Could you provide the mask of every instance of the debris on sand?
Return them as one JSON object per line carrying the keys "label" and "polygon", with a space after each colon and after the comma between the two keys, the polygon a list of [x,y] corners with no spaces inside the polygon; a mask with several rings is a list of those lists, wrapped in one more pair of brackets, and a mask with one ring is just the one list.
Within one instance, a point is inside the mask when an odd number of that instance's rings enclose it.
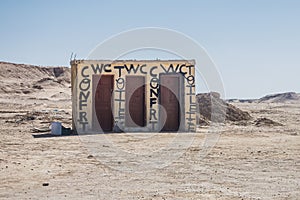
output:
{"label": "debris on sand", "polygon": [[283,126],[283,124],[279,123],[267,118],[259,118],[254,121],[254,125],[259,127],[264,126]]}
{"label": "debris on sand", "polygon": [[38,127],[40,128],[35,127],[34,128],[33,127],[31,131],[34,133],[45,132],[49,132],[52,130],[48,127]]}
{"label": "debris on sand", "polygon": [[26,112],[28,113],[21,115],[23,114],[18,114],[13,117],[14,120],[13,121],[9,120],[6,121],[6,123],[17,123],[17,124],[26,122],[27,121],[31,121],[36,119],[37,117],[37,115],[35,113],[31,112]]}
{"label": "debris on sand", "polygon": [[33,87],[32,88],[41,90],[42,89],[44,88],[40,85],[36,84],[35,84],[31,86]]}
{"label": "debris on sand", "polygon": [[207,123],[204,119],[215,122],[236,121],[250,120],[251,118],[250,114],[249,113],[238,108],[226,102],[220,98],[220,94],[215,92],[210,92],[212,93],[206,93],[198,94],[196,98],[197,100],[198,106],[198,110],[200,117],[199,123],[200,122],[202,122]]}
{"label": "debris on sand", "polygon": [[204,115],[198,114],[197,120],[197,124],[201,125],[202,126],[209,126],[210,122],[210,121],[203,116]]}

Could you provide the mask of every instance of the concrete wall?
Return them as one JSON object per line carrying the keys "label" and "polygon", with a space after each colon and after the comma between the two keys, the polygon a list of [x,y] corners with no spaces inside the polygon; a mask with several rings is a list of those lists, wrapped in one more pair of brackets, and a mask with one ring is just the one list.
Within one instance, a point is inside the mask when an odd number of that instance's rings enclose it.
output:
{"label": "concrete wall", "polygon": [[[159,84],[159,74],[175,74],[177,73],[182,75],[181,92],[181,96],[180,101],[182,114],[181,119],[180,131],[195,131],[196,127],[196,111],[195,88],[195,62],[192,60],[167,60],[169,61],[155,60],[151,61],[147,60],[144,61],[128,60],[111,61],[107,60],[75,60],[71,62],[72,74],[72,93],[73,115],[73,128],[80,132],[97,132],[97,130],[93,130],[93,117],[95,121],[94,101],[93,98],[95,88],[92,78],[94,74],[103,74],[114,75],[114,84],[113,101],[114,107],[113,112],[115,124],[125,131],[158,131],[161,127],[159,121],[159,100],[153,93],[153,91],[157,92]],[[125,127],[124,111],[126,102],[118,100],[126,98],[124,93],[121,97],[119,94],[126,91],[125,82],[126,76],[144,76],[146,81],[145,97],[146,99],[146,127]],[[156,115],[154,116],[154,111]]]}

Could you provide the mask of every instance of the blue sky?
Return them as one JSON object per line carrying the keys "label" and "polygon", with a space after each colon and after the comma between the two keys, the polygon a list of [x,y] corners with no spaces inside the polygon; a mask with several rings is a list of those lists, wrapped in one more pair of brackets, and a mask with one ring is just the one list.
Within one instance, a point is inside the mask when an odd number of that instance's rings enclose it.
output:
{"label": "blue sky", "polygon": [[[84,1],[64,1],[54,0],[50,1],[36,0],[19,1],[15,0],[0,0],[0,7],[0,37],[0,60],[11,62],[41,65],[69,65],[69,59],[72,52],[76,52],[78,58],[85,58],[97,44],[117,33],[138,27],[161,27],[175,30],[185,34],[194,39],[204,47],[216,64],[223,80],[226,94],[226,98],[257,98],[266,94],[289,91],[300,92],[300,1],[294,0],[236,0],[162,1],[94,1],[90,0]],[[150,55],[149,59],[153,59]]]}

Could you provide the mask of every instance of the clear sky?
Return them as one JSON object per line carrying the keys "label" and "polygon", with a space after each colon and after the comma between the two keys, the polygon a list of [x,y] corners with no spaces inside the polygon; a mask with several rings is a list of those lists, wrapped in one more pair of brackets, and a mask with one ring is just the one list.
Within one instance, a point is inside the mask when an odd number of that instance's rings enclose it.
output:
{"label": "clear sky", "polygon": [[76,52],[78,58],[86,58],[91,50],[98,44],[114,34],[134,28],[145,27],[159,27],[172,29],[188,35],[202,45],[215,62],[222,77],[224,83],[226,98],[257,98],[266,94],[289,91],[300,92],[300,0],[210,0],[178,1],[172,0],[130,1],[88,0],[84,1],[68,0],[25,0],[0,0],[0,60],[11,62],[54,66],[61,65],[68,66],[71,53]]}

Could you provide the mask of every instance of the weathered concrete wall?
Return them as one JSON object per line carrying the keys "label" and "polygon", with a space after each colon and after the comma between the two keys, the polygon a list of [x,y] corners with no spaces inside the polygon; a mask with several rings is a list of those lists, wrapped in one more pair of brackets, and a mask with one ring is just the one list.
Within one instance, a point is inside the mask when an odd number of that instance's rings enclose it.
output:
{"label": "weathered concrete wall", "polygon": [[[96,60],[76,60],[71,62],[72,72],[72,87],[73,119],[73,128],[76,128],[78,132],[97,132],[97,130],[93,130],[93,118],[95,118],[94,99],[93,95],[94,95],[95,86],[93,86],[93,75],[114,75],[113,112],[115,124],[125,131],[157,131],[161,128],[159,121],[159,98],[154,94],[158,92],[159,86],[159,74],[181,74],[182,76],[180,105],[182,114],[181,119],[180,131],[195,131],[196,127],[196,111],[195,88],[195,62],[192,60],[167,60],[169,61],[155,60],[151,61],[147,60],[143,61],[127,60],[122,61]],[[125,92],[126,90],[125,77],[130,75],[131,76],[144,76],[146,81],[145,97],[146,99],[146,126],[137,128],[133,127],[125,127]]]}

